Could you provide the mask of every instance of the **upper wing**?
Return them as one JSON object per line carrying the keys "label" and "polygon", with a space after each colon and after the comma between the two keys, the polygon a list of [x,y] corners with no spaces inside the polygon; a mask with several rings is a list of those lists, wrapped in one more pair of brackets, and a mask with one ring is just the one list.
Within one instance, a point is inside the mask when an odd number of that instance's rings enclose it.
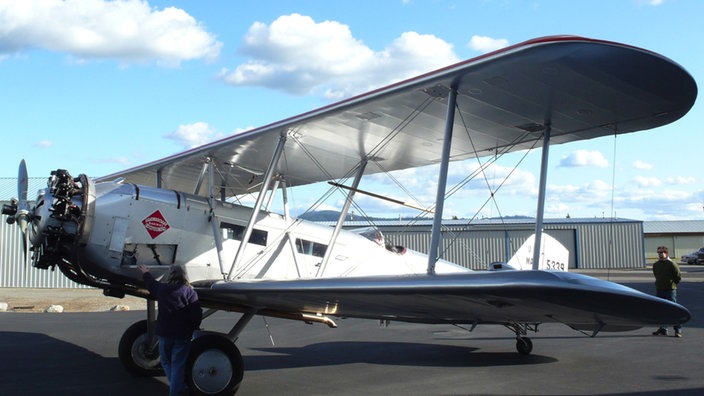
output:
{"label": "upper wing", "polygon": [[249,192],[259,185],[281,134],[289,136],[276,173],[286,176],[287,185],[292,186],[342,178],[349,175],[362,158],[368,158],[374,166],[366,166],[366,174],[434,164],[440,160],[446,119],[449,87],[456,85],[458,93],[451,159],[458,160],[512,150],[527,149],[539,138],[546,123],[551,123],[551,143],[555,144],[658,127],[677,120],[691,108],[697,95],[697,87],[692,77],[681,67],[667,58],[645,50],[616,43],[569,36],[557,36],[532,40],[466,61],[294,117],[208,144],[173,156],[96,179],[102,181],[123,177],[136,184],[155,185],[159,171],[163,188],[193,191],[206,156],[212,158],[218,170],[219,179],[214,184],[225,186],[227,196]]}
{"label": "upper wing", "polygon": [[204,306],[290,318],[333,316],[429,323],[495,323],[506,324],[560,322],[579,329],[614,330],[666,323],[683,323],[690,319],[690,312],[680,305],[610,282],[572,273],[533,271],[500,271],[428,276],[343,278],[279,281],[195,282],[195,287]]}

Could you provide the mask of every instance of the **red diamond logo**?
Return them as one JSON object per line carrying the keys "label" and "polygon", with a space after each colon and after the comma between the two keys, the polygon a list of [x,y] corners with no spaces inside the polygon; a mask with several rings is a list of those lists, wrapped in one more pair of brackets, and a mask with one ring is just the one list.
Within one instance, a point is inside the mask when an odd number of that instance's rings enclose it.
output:
{"label": "red diamond logo", "polygon": [[159,210],[157,210],[144,219],[143,218],[142,223],[151,237],[153,239],[157,237],[164,232],[170,228],[167,222]]}

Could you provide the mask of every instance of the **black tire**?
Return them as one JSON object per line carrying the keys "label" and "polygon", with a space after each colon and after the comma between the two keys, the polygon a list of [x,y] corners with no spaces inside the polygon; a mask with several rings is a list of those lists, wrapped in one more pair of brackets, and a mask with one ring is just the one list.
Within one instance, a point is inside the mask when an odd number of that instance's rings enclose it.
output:
{"label": "black tire", "polygon": [[149,347],[149,338],[147,332],[147,320],[142,320],[131,325],[123,334],[120,340],[118,348],[118,355],[120,360],[126,371],[136,376],[157,376],[164,375],[160,362],[158,347],[156,345],[152,351]]}
{"label": "black tire", "polygon": [[240,352],[233,342],[221,335],[212,333],[203,335],[193,340],[186,368],[186,381],[193,395],[219,396],[232,395],[236,393],[242,381],[244,372],[244,363]]}
{"label": "black tire", "polygon": [[524,355],[528,355],[532,352],[533,346],[531,339],[527,337],[519,337],[518,339],[517,337],[516,347],[519,354]]}

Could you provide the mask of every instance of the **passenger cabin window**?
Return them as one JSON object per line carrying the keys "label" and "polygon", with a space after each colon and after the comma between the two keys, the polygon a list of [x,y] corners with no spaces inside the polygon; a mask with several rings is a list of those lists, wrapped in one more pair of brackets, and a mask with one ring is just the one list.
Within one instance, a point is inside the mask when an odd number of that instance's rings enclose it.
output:
{"label": "passenger cabin window", "polygon": [[322,244],[298,238],[296,238],[296,245],[298,253],[309,255],[317,257],[324,257],[327,247],[327,245]]}
{"label": "passenger cabin window", "polygon": [[[234,224],[222,222],[221,224],[221,228],[226,230],[227,234],[226,238],[241,241],[244,233],[245,227],[241,225]],[[268,232],[263,230],[253,229],[249,239],[249,243],[265,246],[267,242]]]}

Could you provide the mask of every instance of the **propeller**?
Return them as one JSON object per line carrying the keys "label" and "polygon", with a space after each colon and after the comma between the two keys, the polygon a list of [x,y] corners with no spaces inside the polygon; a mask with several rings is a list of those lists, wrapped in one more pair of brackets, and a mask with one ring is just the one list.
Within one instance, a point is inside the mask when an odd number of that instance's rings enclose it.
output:
{"label": "propeller", "polygon": [[19,166],[18,175],[18,210],[17,219],[23,233],[25,233],[29,219],[29,203],[27,199],[28,193],[28,174],[25,160],[22,159]]}
{"label": "propeller", "polygon": [[18,173],[18,199],[12,199],[10,205],[3,205],[2,214],[8,215],[7,222],[10,224],[17,223],[22,233],[24,253],[26,258],[29,242],[28,227],[31,217],[29,202],[27,198],[28,194],[28,174],[25,160],[23,159],[20,163]]}
{"label": "propeller", "polygon": [[7,222],[9,224],[17,223],[22,233],[22,246],[24,249],[24,255],[27,259],[27,249],[29,245],[29,235],[27,229],[31,220],[31,213],[29,209],[29,201],[27,201],[27,191],[29,187],[29,179],[27,175],[27,163],[22,159],[17,176],[17,199],[12,199],[9,205],[3,205],[1,214],[8,215]]}
{"label": "propeller", "polygon": [[18,213],[16,216],[23,238],[23,247],[25,258],[27,254],[29,241],[29,236],[27,230],[29,221],[31,221],[30,216],[30,209],[28,199],[28,174],[25,160],[22,159],[19,166],[18,173]]}

